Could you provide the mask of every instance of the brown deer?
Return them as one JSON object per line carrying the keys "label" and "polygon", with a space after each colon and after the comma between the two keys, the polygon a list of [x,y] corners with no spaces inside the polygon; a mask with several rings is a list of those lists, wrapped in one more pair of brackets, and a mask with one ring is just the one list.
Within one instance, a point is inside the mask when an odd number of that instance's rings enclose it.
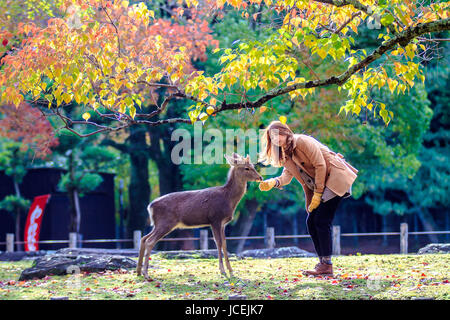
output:
{"label": "brown deer", "polygon": [[[149,213],[151,223],[154,227],[152,231],[141,239],[139,258],[137,266],[137,275],[141,275],[141,267],[144,278],[148,280],[148,266],[150,254],[156,243],[174,229],[183,228],[195,228],[207,226],[211,227],[218,251],[219,267],[221,274],[226,275],[222,260],[222,250],[226,264],[231,276],[232,270],[228,257],[224,228],[233,218],[233,214],[237,205],[244,195],[246,191],[248,181],[262,181],[263,177],[256,171],[248,156],[244,158],[234,152],[232,157],[224,155],[230,167],[225,185],[206,188],[199,190],[190,190],[171,193],[160,197],[152,201],[147,208]],[[143,258],[145,263],[142,268]]]}

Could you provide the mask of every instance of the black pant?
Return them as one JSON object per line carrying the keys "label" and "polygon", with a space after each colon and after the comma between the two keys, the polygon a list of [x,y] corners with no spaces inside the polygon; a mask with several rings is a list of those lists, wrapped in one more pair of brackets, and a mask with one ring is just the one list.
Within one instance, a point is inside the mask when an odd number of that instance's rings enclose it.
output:
{"label": "black pant", "polygon": [[332,222],[336,211],[339,204],[342,199],[339,195],[334,197],[326,202],[321,202],[319,206],[314,210],[308,214],[306,222],[308,231],[313,241],[315,250],[319,257],[332,255]]}

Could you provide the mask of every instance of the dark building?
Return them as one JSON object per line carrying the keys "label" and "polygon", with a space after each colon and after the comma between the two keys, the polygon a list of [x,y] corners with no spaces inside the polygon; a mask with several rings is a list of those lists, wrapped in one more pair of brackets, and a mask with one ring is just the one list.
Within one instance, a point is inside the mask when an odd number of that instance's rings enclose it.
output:
{"label": "dark building", "polygon": [[[67,240],[69,236],[70,207],[67,195],[57,190],[57,184],[66,170],[51,168],[37,168],[29,170],[20,185],[20,189],[22,196],[32,201],[36,195],[52,194],[45,209],[42,221],[39,240]],[[80,198],[81,216],[81,224],[80,229],[83,239],[116,239],[115,205],[114,198],[114,174],[100,173],[104,181],[96,189]],[[15,227],[15,221],[12,215],[5,211],[0,211],[0,242],[4,242],[6,238],[6,233],[14,233]],[[0,201],[6,196],[15,193],[12,179],[0,170]],[[67,247],[67,244],[39,244],[39,250],[52,250]],[[91,244],[83,244],[83,247],[114,248],[116,243],[95,243]],[[28,212],[24,212],[21,218],[21,241],[23,241],[25,224]],[[4,246],[0,246],[0,250],[5,250]]]}

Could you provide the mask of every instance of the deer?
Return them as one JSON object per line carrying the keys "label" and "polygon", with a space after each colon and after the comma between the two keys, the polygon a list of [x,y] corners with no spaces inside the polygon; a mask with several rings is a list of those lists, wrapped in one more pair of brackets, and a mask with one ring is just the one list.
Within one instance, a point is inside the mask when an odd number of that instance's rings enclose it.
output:
{"label": "deer", "polygon": [[232,156],[223,155],[230,166],[225,184],[221,186],[216,186],[203,189],[173,192],[159,197],[152,201],[147,208],[150,220],[150,225],[154,227],[151,232],[141,238],[139,256],[136,272],[138,276],[142,275],[148,281],[148,268],[151,251],[158,241],[175,229],[198,228],[207,226],[211,228],[218,252],[219,268],[221,274],[227,277],[222,260],[222,252],[225,259],[226,266],[231,276],[234,274],[229,261],[225,235],[225,226],[232,220],[236,207],[247,191],[247,182],[252,181],[262,182],[263,178],[256,170],[254,166],[250,161],[249,155],[245,158],[233,152]]}

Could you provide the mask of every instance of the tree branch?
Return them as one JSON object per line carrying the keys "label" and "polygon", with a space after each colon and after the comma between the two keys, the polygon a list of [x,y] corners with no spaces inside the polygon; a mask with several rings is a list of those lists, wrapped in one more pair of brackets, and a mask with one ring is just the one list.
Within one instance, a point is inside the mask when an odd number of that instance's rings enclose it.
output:
{"label": "tree branch", "polygon": [[313,1],[321,3],[328,4],[338,7],[341,7],[349,5],[353,6],[354,8],[362,11],[368,14],[369,8],[358,1],[354,0],[313,0]]}
{"label": "tree branch", "polygon": [[316,80],[299,83],[270,91],[265,95],[253,102],[249,101],[244,104],[240,103],[229,103],[223,102],[215,113],[221,112],[226,110],[239,109],[246,107],[253,108],[258,108],[268,101],[276,97],[298,89],[323,87],[335,84],[341,86],[354,74],[376,60],[380,58],[383,54],[392,49],[398,44],[405,47],[410,41],[421,35],[433,32],[437,32],[446,30],[450,30],[450,18],[442,20],[419,24],[415,27],[411,27],[399,33],[392,38],[386,41],[360,62],[350,67],[349,69],[338,76],[333,76],[329,78],[321,80]]}
{"label": "tree branch", "polygon": [[[343,73],[324,79],[318,79],[295,84],[284,87],[278,87],[268,91],[265,95],[261,96],[254,101],[246,100],[234,103],[227,103],[225,99],[215,108],[216,110],[212,115],[228,110],[247,108],[256,108],[260,107],[272,99],[298,89],[304,89],[334,85],[342,86],[350,77],[380,58],[384,54],[390,50],[394,49],[397,45],[404,46],[408,45],[412,40],[429,33],[450,30],[450,18],[419,24],[413,27],[408,28],[396,34],[390,39],[384,42],[370,54],[362,60],[350,67]],[[149,113],[136,114],[135,119],[128,116],[122,121],[119,119],[113,119],[114,114],[98,114],[103,118],[121,121],[121,126],[111,127],[87,121],[73,120],[61,114],[57,108],[55,114],[59,116],[65,124],[64,128],[81,137],[87,137],[101,132],[116,131],[129,127],[135,124],[145,124],[149,126],[157,126],[165,124],[182,123],[190,124],[193,122],[189,119],[179,118],[159,119],[154,121],[148,120],[164,111],[167,107],[170,100],[177,97],[199,102],[208,107],[209,104],[193,96],[188,95],[181,91],[177,86],[159,83],[151,83],[144,81],[137,82],[152,87],[164,87],[170,89],[175,89],[175,91],[167,96],[162,103],[160,108],[158,105],[156,110]],[[99,130],[85,134],[81,134],[72,128],[73,124],[92,126]],[[349,4],[354,5],[355,1],[344,1],[318,0],[318,2],[331,3],[341,6]]]}

